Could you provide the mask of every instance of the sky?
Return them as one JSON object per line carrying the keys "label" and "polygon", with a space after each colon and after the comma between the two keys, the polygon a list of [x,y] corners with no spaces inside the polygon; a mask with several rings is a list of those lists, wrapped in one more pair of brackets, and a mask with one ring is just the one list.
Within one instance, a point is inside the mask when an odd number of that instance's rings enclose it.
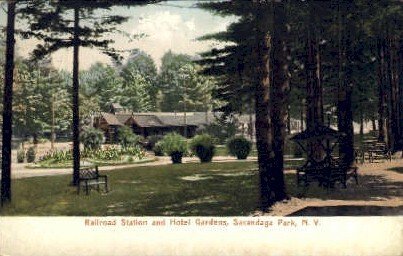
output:
{"label": "sky", "polygon": [[[200,36],[225,30],[229,24],[236,20],[236,17],[224,17],[212,14],[211,12],[194,7],[195,1],[170,1],[157,4],[135,7],[113,7],[109,13],[116,15],[118,14],[129,17],[128,21],[118,26],[117,29],[133,35],[144,33],[145,37],[131,41],[120,33],[115,33],[111,36],[115,41],[114,47],[121,50],[139,49],[149,54],[160,67],[161,58],[166,51],[171,50],[176,53],[182,53],[191,55],[195,55],[211,48],[217,46],[217,42],[195,40]],[[88,69],[95,62],[111,63],[109,57],[101,53],[96,49],[81,48],[80,49],[80,70]],[[60,50],[52,55],[52,63],[58,69],[72,70],[72,48]],[[16,46],[17,54],[23,57],[27,57],[34,48],[37,43],[35,40],[22,40],[17,38]],[[4,27],[6,20],[6,13],[0,8],[0,25]],[[23,25],[17,24],[18,27]]]}

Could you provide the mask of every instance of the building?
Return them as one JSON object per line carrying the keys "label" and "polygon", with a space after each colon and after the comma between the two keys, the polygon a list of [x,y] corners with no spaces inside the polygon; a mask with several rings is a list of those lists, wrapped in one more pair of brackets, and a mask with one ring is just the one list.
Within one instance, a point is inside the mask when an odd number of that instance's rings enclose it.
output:
{"label": "building", "polygon": [[[134,133],[146,137],[153,135],[163,135],[172,132],[176,132],[187,137],[193,137],[197,131],[214,122],[221,113],[205,112],[189,112],[185,113],[181,112],[151,112],[139,113],[131,112],[126,110],[118,104],[111,104],[110,112],[102,112],[96,115],[93,120],[94,127],[103,130],[105,134],[106,141],[114,143],[117,139],[117,132],[120,127],[126,126],[131,127]],[[254,140],[254,131],[255,119],[254,115],[235,115],[238,133]],[[299,121],[294,119],[290,119],[291,133],[299,132],[300,128]]]}

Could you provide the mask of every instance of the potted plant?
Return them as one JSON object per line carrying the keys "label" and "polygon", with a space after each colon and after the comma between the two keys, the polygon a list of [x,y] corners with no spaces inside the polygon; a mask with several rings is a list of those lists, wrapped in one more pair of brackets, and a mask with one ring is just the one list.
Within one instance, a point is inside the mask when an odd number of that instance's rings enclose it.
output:
{"label": "potted plant", "polygon": [[228,151],[231,155],[236,156],[238,160],[242,159],[246,159],[250,152],[251,151],[252,143],[244,137],[242,136],[237,136],[230,139],[227,144]]}
{"label": "potted plant", "polygon": [[215,146],[213,143],[213,139],[210,135],[206,134],[203,134],[195,136],[191,142],[190,147],[193,153],[199,158],[202,163],[209,162],[211,162],[215,152]]}
{"label": "potted plant", "polygon": [[163,139],[161,140],[161,144],[163,151],[165,154],[170,156],[171,157],[172,163],[176,164],[178,163],[182,163],[182,158],[184,154],[187,150],[187,146],[186,139],[180,135],[176,133],[170,133],[166,135],[165,135]]}

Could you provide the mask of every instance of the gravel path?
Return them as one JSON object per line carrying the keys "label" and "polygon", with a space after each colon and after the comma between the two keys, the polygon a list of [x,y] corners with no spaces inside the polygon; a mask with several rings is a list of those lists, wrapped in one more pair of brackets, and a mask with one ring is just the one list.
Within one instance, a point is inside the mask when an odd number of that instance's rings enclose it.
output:
{"label": "gravel path", "polygon": [[393,207],[403,207],[403,173],[391,170],[394,168],[403,168],[403,159],[398,158],[388,162],[375,163],[371,164],[367,163],[358,166],[359,181],[359,185],[355,185],[354,183],[348,184],[346,189],[342,188],[337,188],[332,192],[334,197],[339,197],[343,199],[327,199],[325,200],[317,198],[296,198],[294,197],[289,200],[277,203],[272,207],[271,211],[267,213],[257,212],[253,215],[286,216],[303,209],[307,207],[345,206],[370,206]]}
{"label": "gravel path", "polygon": [[[26,168],[27,163],[12,163],[12,179],[16,179],[32,177],[48,176],[57,175],[64,175],[72,173],[72,168],[33,168]],[[100,167],[100,171],[112,171],[117,169],[130,168],[134,168],[138,167],[149,166],[170,165],[171,163],[170,157],[158,157],[157,161],[145,163],[114,166],[106,166]],[[225,162],[236,161],[236,157],[227,157],[220,156],[212,158],[214,162]],[[184,163],[196,163],[200,160],[196,157],[184,157],[183,160]],[[258,157],[249,157],[246,161],[256,161]]]}

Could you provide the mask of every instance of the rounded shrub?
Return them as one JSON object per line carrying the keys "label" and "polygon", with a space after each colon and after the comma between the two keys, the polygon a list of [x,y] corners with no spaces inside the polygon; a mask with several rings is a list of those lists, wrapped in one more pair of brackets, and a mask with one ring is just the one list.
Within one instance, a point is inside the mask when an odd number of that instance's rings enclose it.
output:
{"label": "rounded shrub", "polygon": [[158,142],[154,145],[153,149],[153,153],[154,151],[155,156],[163,156],[164,154],[162,146],[162,143],[161,142]]}
{"label": "rounded shrub", "polygon": [[237,159],[246,159],[250,152],[251,151],[252,143],[244,137],[240,136],[239,136],[231,138],[227,143],[227,146],[229,154],[237,157]]}
{"label": "rounded shrub", "polygon": [[187,152],[187,146],[186,139],[180,135],[176,133],[170,133],[166,135],[165,135],[161,141],[161,145],[164,153],[167,155],[171,156],[171,159],[173,163],[181,163],[183,155]]}
{"label": "rounded shrub", "polygon": [[36,151],[35,147],[29,147],[26,154],[28,164],[29,163],[33,163],[35,161],[36,155]]}
{"label": "rounded shrub", "polygon": [[117,135],[118,140],[120,144],[123,148],[130,147],[132,147],[138,145],[141,137],[133,133],[132,129],[126,126],[122,126],[124,127],[119,128]]}
{"label": "rounded shrub", "polygon": [[215,152],[215,146],[213,143],[213,139],[210,135],[206,134],[202,134],[194,137],[191,142],[190,147],[193,153],[199,158],[201,162],[211,162]]}
{"label": "rounded shrub", "polygon": [[88,128],[84,130],[81,133],[80,139],[83,144],[85,149],[93,150],[97,150],[100,149],[104,139],[104,135],[102,131],[98,129],[92,128]]}
{"label": "rounded shrub", "polygon": [[24,149],[19,149],[17,152],[17,162],[19,163],[23,163],[25,159],[25,153]]}

